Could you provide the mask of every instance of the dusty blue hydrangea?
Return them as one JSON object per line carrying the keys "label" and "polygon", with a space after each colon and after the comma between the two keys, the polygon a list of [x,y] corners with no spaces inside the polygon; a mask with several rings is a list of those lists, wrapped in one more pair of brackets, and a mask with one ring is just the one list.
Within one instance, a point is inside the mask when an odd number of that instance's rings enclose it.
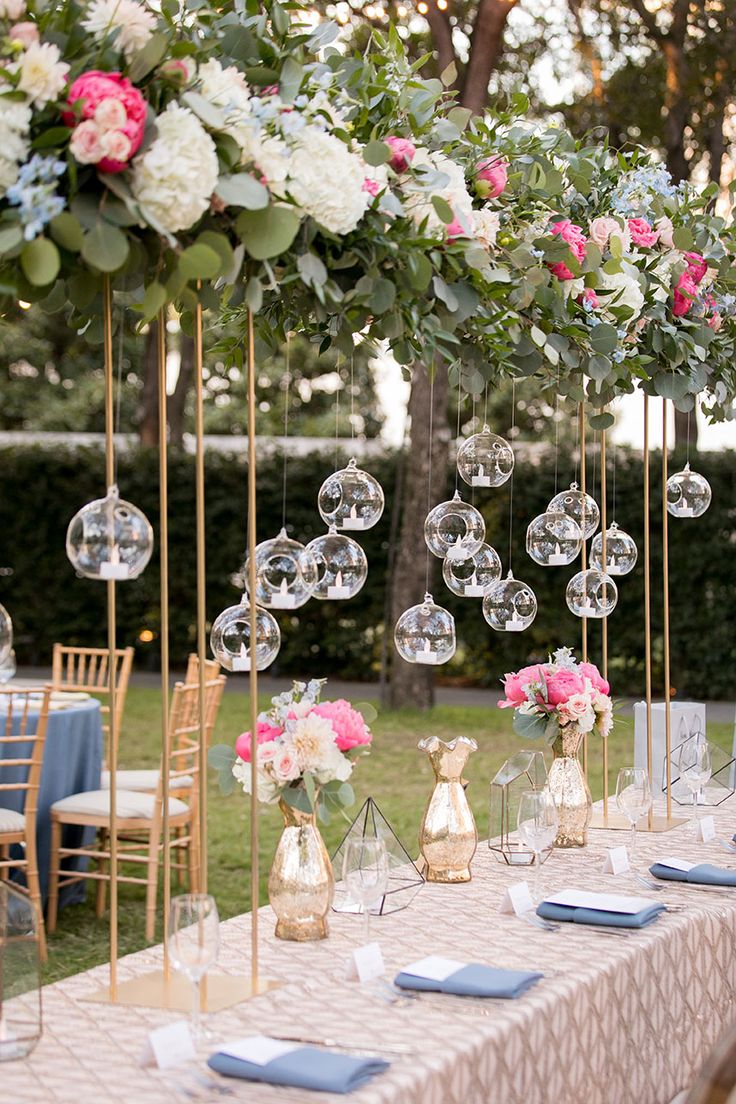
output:
{"label": "dusty blue hydrangea", "polygon": [[66,199],[56,194],[57,179],[66,171],[66,163],[53,157],[44,157],[36,153],[30,160],[20,167],[17,181],[8,189],[6,196],[9,203],[18,207],[25,240],[30,241],[37,237],[48,223],[64,210]]}

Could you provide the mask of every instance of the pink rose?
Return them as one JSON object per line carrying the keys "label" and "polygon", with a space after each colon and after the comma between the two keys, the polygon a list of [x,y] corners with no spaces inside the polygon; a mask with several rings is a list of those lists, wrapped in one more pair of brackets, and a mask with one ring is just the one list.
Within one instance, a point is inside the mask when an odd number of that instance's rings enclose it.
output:
{"label": "pink rose", "polygon": [[366,177],[363,182],[362,189],[365,192],[369,194],[373,197],[377,196],[381,190],[381,186],[377,180],[371,179]]}
{"label": "pink rose", "polygon": [[578,664],[577,669],[583,676],[589,680],[594,689],[607,696],[610,692],[610,684],[600,673],[596,665],[586,662]]}
{"label": "pink rose", "polygon": [[630,239],[628,229],[624,230],[616,218],[606,216],[601,216],[592,220],[589,225],[589,239],[602,249],[607,247],[611,237],[615,235],[621,238],[624,248],[628,247]]}
{"label": "pink rose", "polygon": [[662,245],[669,249],[674,248],[673,233],[674,227],[671,219],[667,216],[663,216],[654,224],[659,233],[659,240]]}
{"label": "pink rose", "polygon": [[[273,726],[266,722],[259,721],[257,729],[257,741],[259,746],[264,743],[268,743],[275,740],[283,734],[281,729]],[[251,732],[249,731],[240,735],[236,741],[235,748],[236,754],[245,762],[251,762],[251,747],[252,741]]]}
{"label": "pink rose", "polygon": [[101,144],[101,134],[94,120],[85,120],[78,125],[72,133],[70,144],[71,153],[80,164],[97,164],[105,154]]}
{"label": "pink rose", "polygon": [[31,22],[20,22],[11,27],[9,33],[9,37],[12,42],[17,43],[25,49],[39,41],[39,33],[36,25]]}
{"label": "pink rose", "polygon": [[684,255],[688,263],[686,271],[686,275],[693,281],[695,285],[699,285],[707,273],[708,265],[701,254],[694,252],[686,252]]}
{"label": "pink rose", "polygon": [[295,780],[300,775],[300,769],[298,759],[294,749],[287,747],[281,750],[272,760],[272,768],[277,780],[281,782],[287,782]]}
{"label": "pink rose", "polygon": [[677,317],[681,317],[688,314],[698,293],[696,284],[686,270],[679,278],[674,289],[673,314]]}
{"label": "pink rose", "polygon": [[573,694],[567,701],[560,704],[559,709],[561,723],[573,723],[583,733],[592,731],[595,721],[595,714],[590,697],[585,692]]}
{"label": "pink rose", "polygon": [[[559,236],[568,244],[573,255],[580,262],[584,261],[586,238],[581,227],[573,223],[568,219],[564,219],[553,224],[549,231],[552,236]],[[575,279],[575,275],[563,261],[547,264],[550,270],[559,280],[570,280]]]}
{"label": "pink rose", "polygon": [[102,134],[101,139],[101,143],[105,158],[120,163],[126,162],[130,159],[131,153],[131,145],[129,139],[122,130],[111,130]]}
{"label": "pink rose", "polygon": [[454,240],[458,238],[469,237],[471,236],[469,232],[460,220],[456,214],[453,219],[445,228],[448,241]]}
{"label": "pink rose", "polygon": [[533,665],[521,669],[515,673],[507,673],[504,677],[503,683],[506,700],[498,702],[500,708],[516,708],[527,701],[526,688],[533,683],[541,683],[545,681],[545,673],[546,669],[544,665]]}
{"label": "pink rose", "polygon": [[627,224],[632,242],[636,245],[645,248],[650,248],[654,246],[659,239],[659,231],[652,228],[648,222],[642,218],[629,218]]}
{"label": "pink rose", "polygon": [[354,747],[370,744],[372,740],[372,735],[361,713],[353,708],[344,698],[317,704],[313,709],[314,713],[330,721],[336,736],[336,743],[339,750],[344,752]]}
{"label": "pink rose", "polygon": [[[69,110],[64,113],[64,121],[71,126],[76,126],[80,106],[82,121],[93,119],[103,101],[111,99],[119,102],[125,113],[125,123],[118,128],[130,142],[127,159],[121,160],[105,155],[96,163],[101,171],[111,173],[123,171],[127,166],[127,162],[138,150],[143,140],[147,107],[146,102],[138,89],[119,73],[108,73],[92,70],[83,74],[74,81],[69,91],[68,100]],[[115,109],[106,109],[112,114]]]}
{"label": "pink rose", "polygon": [[93,116],[95,122],[102,131],[122,128],[127,121],[127,113],[125,108],[121,101],[112,97],[108,97],[98,103]]}
{"label": "pink rose", "polygon": [[585,687],[584,676],[573,669],[563,669],[554,671],[548,671],[546,675],[548,698],[549,705],[557,706],[568,701],[572,696],[584,693]]}
{"label": "pink rose", "polygon": [[502,194],[508,184],[508,164],[501,156],[494,156],[480,161],[475,170],[475,189],[478,196],[484,199],[494,199]]}
{"label": "pink rose", "polygon": [[189,83],[193,77],[195,72],[195,63],[189,59],[183,58],[169,59],[160,66],[158,72],[161,77],[176,86],[181,87]]}
{"label": "pink rose", "polygon": [[597,310],[600,306],[600,301],[594,289],[586,288],[578,297],[577,301],[585,308],[589,310]]}
{"label": "pink rose", "polygon": [[707,320],[707,325],[716,333],[718,333],[722,327],[723,321],[722,315],[715,311]]}
{"label": "pink rose", "polygon": [[411,163],[416,152],[416,147],[412,141],[398,136],[388,136],[384,141],[390,148],[393,153],[388,163],[394,171],[398,173],[404,172]]}

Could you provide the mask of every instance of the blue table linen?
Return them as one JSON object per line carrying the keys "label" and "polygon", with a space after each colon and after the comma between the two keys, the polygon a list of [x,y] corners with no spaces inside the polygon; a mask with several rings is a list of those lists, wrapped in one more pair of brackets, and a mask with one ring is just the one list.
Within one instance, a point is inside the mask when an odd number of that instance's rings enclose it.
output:
{"label": "blue table linen", "polygon": [[394,983],[401,988],[440,992],[448,994],[467,996],[514,999],[528,990],[544,975],[538,972],[529,972],[495,968],[477,963],[470,963],[450,975],[442,981],[428,979],[401,972],[395,976]]}
{"label": "blue table linen", "polygon": [[650,868],[650,873],[659,879],[698,884],[719,886],[736,886],[736,870],[731,870],[705,863],[697,865],[688,871],[677,870],[655,862]]}
{"label": "blue table linen", "polygon": [[660,914],[666,911],[666,905],[652,904],[633,914],[555,904],[543,901],[536,910],[537,915],[547,920],[614,927],[631,928],[643,928],[656,921]]}
{"label": "blue table linen", "polygon": [[308,1046],[303,1046],[261,1065],[221,1052],[214,1053],[208,1060],[208,1065],[212,1070],[225,1076],[332,1093],[346,1094],[366,1084],[375,1076],[388,1068],[391,1063],[379,1058],[363,1058]]}

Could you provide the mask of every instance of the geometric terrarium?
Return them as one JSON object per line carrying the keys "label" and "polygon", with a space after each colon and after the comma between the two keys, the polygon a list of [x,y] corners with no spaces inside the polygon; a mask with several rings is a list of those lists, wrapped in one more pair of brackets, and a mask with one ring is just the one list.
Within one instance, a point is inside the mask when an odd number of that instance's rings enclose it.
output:
{"label": "geometric terrarium", "polygon": [[[531,866],[534,862],[534,853],[523,845],[518,838],[517,827],[518,811],[521,793],[531,790],[542,790],[547,783],[548,778],[543,751],[521,751],[507,760],[490,783],[490,813],[488,846],[498,861],[514,866]],[[553,850],[549,847],[541,852],[542,864]]]}
{"label": "geometric terrarium", "polygon": [[[369,908],[372,915],[384,915],[406,908],[411,902],[424,884],[424,879],[373,799],[369,797],[364,803],[332,857],[332,864],[339,877],[342,869],[343,855],[348,839],[382,839],[385,843],[387,853],[389,874],[387,892]],[[336,883],[333,912],[363,913],[363,906],[351,899],[341,880]]]}
{"label": "geometric terrarium", "polygon": [[[736,761],[732,755],[709,741],[711,764],[711,777],[702,787],[698,796],[698,808],[711,808],[719,805],[734,794],[736,782],[734,775],[736,771]],[[692,790],[688,788],[680,778],[680,757],[682,745],[688,741],[702,738],[702,733],[684,731],[686,726],[683,718],[677,745],[671,748],[670,759],[670,774],[673,800],[680,806],[693,806],[694,798]],[[667,792],[666,760],[662,761],[662,792]]]}

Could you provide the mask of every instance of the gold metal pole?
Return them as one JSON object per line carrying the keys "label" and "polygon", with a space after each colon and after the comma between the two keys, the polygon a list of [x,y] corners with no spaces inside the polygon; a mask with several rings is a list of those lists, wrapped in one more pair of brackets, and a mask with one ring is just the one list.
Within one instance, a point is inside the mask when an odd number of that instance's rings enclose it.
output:
{"label": "gold metal pole", "polygon": [[251,732],[255,735],[251,743],[251,922],[251,989],[254,994],[258,992],[259,984],[258,945],[259,895],[259,832],[257,791],[258,742],[255,737],[258,723],[258,681],[255,658],[257,633],[256,590],[256,452],[255,443],[256,421],[254,329],[253,313],[249,310],[247,327],[248,341],[248,530],[248,575],[251,661],[249,675]]}
{"label": "gold metal pole", "polygon": [[[601,489],[602,562],[602,572],[607,573],[607,483],[606,460],[606,431],[602,429],[600,449]],[[608,776],[608,741],[606,737],[603,741],[602,755],[603,759],[603,811],[604,821],[608,818],[609,781]],[[605,680],[608,676],[608,616],[602,618],[602,673]],[[603,593],[606,602],[606,588],[604,584]]]}
{"label": "gold metal pole", "polygon": [[[167,461],[167,405],[166,382],[166,314],[164,308],[158,313],[157,334],[159,448],[160,519],[160,621],[161,695],[162,774],[163,905],[164,925],[168,923],[171,898],[171,869],[169,811],[170,783],[169,708],[169,591],[168,568],[168,484]],[[163,938],[163,960],[164,980],[169,981],[170,967],[167,938]]]}
{"label": "gold metal pole", "polygon": [[[654,789],[653,770],[652,703],[652,659],[651,636],[651,583],[650,560],[650,456],[649,433],[649,411],[648,394],[643,392],[643,483],[644,525],[644,608],[645,630],[645,674],[647,753],[647,768],[650,784]],[[648,826],[651,831],[653,820],[653,813],[651,808],[648,815]]]}
{"label": "gold metal pole", "polygon": [[[109,996],[111,1001],[117,1000],[118,918],[118,869],[117,802],[118,730],[116,712],[116,582],[110,578],[107,582],[108,667],[109,725],[109,769],[110,775],[109,798],[110,828],[109,834],[110,916],[110,955]],[[114,443],[113,349],[112,342],[113,319],[112,314],[112,290],[109,274],[103,277],[103,325],[105,389],[106,481],[108,491],[115,484]]]}
{"label": "gold metal pole", "polygon": [[207,746],[206,687],[206,558],[205,535],[205,467],[204,444],[203,381],[203,333],[201,304],[198,300],[194,315],[195,424],[196,438],[195,469],[196,515],[197,610],[197,636],[199,704],[199,890],[203,893],[208,893],[207,785]]}
{"label": "gold metal pole", "polygon": [[[583,400],[579,406],[580,471],[581,478],[580,485],[583,501],[581,520],[582,533],[581,568],[584,572],[587,568],[587,545],[585,533],[586,519],[585,507],[586,485],[586,446],[585,405]],[[581,630],[582,636],[582,662],[588,662],[588,645],[587,618],[583,617]],[[588,776],[588,735],[585,734],[583,744],[583,768],[586,780]]]}
{"label": "gold metal pole", "polygon": [[663,650],[665,721],[665,742],[666,810],[667,820],[671,820],[672,810],[671,777],[671,731],[670,636],[669,581],[668,544],[668,521],[667,498],[668,459],[667,422],[668,409],[667,400],[663,398],[662,402],[663,420],[662,455],[662,510],[663,570]]}

